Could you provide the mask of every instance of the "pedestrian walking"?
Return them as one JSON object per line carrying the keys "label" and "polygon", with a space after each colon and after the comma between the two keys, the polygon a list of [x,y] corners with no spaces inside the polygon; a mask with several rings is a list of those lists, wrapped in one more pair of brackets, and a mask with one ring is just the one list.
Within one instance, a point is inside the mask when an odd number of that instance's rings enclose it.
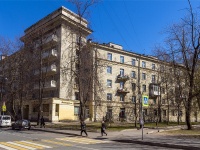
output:
{"label": "pedestrian walking", "polygon": [[83,132],[87,135],[85,136],[89,136],[88,135],[86,131],[86,123],[83,121],[81,121],[81,137]]}
{"label": "pedestrian walking", "polygon": [[106,134],[107,137],[106,129],[106,125],[104,121],[102,121],[101,130],[101,134],[103,137],[103,134]]}
{"label": "pedestrian walking", "polygon": [[44,127],[45,129],[45,121],[42,115],[40,122],[40,128]]}

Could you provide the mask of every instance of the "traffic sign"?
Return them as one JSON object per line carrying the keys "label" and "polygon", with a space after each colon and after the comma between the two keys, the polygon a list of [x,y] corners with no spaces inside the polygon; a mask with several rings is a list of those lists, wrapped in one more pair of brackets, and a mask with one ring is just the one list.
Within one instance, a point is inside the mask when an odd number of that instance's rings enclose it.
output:
{"label": "traffic sign", "polygon": [[5,112],[6,110],[6,105],[2,105],[2,111]]}
{"label": "traffic sign", "polygon": [[149,106],[149,100],[148,96],[144,95],[142,95],[142,102],[143,106]]}

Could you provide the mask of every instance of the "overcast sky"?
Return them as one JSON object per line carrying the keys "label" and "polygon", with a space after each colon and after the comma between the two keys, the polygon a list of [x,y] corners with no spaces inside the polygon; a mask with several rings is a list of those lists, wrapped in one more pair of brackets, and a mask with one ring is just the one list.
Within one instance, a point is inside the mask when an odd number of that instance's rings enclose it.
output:
{"label": "overcast sky", "polygon": [[[104,43],[112,42],[121,45],[126,50],[127,50],[142,54],[149,54],[153,55],[152,51],[155,45],[162,42],[164,39],[165,35],[163,34],[166,27],[178,22],[187,14],[188,2],[187,0],[102,0],[101,2],[93,6],[90,10],[90,14],[87,18],[90,24],[90,28],[94,31],[91,37],[95,42]],[[1,36],[13,39],[16,37],[20,37],[24,34],[24,30],[36,22],[55,10],[62,6],[63,6],[75,12],[77,11],[74,6],[64,0],[0,0],[0,36]],[[197,9],[200,5],[200,0],[191,0],[191,3],[194,9],[198,10]]]}

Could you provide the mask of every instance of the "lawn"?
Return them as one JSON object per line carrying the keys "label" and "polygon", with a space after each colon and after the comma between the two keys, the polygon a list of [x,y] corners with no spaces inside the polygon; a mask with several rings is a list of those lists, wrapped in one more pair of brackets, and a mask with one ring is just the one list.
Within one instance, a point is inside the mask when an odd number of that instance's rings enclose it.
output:
{"label": "lawn", "polygon": [[[51,123],[47,124],[46,127],[51,128],[53,128],[61,130],[67,129],[70,130],[79,130],[80,128],[80,123],[78,122],[64,122],[62,123],[56,123],[58,124]],[[138,123],[136,128],[134,123],[120,122],[116,122],[118,123],[114,123],[108,124],[107,122],[107,130],[112,131],[119,131],[127,129],[130,129],[139,128],[140,125]],[[175,126],[179,125],[175,122],[170,122],[168,126],[167,123],[158,123],[156,126],[156,123],[146,123],[144,124],[144,128],[164,128],[170,126]],[[87,130],[90,131],[99,131],[101,126],[101,122],[86,122],[87,126]],[[185,125],[184,123],[180,123],[180,125]]]}

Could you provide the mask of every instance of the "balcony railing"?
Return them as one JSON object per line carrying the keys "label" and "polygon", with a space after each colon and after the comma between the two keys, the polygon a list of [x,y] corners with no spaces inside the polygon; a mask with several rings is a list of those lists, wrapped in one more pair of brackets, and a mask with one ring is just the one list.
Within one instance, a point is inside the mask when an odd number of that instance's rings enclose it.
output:
{"label": "balcony railing", "polygon": [[[54,64],[51,65],[47,67],[43,67],[41,71],[43,72],[41,73],[46,73],[47,75],[56,73],[57,69],[56,65]],[[39,73],[39,69],[37,69],[36,71],[35,69],[34,75],[39,75],[40,71]]]}
{"label": "balcony railing", "polygon": [[120,93],[124,93],[125,94],[130,92],[126,89],[128,88],[117,88],[117,92]]}
{"label": "balcony railing", "polygon": [[36,42],[36,48],[37,48],[43,45],[44,46],[48,45],[49,44],[53,44],[57,42],[58,40],[58,39],[57,35],[51,34],[53,35],[47,36],[49,37],[43,38],[44,39],[40,42],[39,40],[37,44]]}
{"label": "balcony railing", "polygon": [[51,65],[47,67],[44,67],[42,68],[42,72],[48,74],[56,73],[57,69],[56,65],[54,64]]}
{"label": "balcony railing", "polygon": [[[51,81],[46,81],[43,88],[43,85],[41,85],[41,88],[48,89],[55,88],[56,86],[56,81],[54,80],[49,80]],[[39,89],[39,83],[35,84],[34,85],[34,89]]]}
{"label": "balcony railing", "polygon": [[53,58],[57,57],[57,50],[56,49],[52,49],[48,52],[46,52],[42,54],[42,59],[48,59],[49,57],[49,59],[53,57]]}
{"label": "balcony railing", "polygon": [[117,80],[121,81],[125,81],[129,80],[129,76],[127,75],[123,75],[119,74],[118,76],[117,74]]}

